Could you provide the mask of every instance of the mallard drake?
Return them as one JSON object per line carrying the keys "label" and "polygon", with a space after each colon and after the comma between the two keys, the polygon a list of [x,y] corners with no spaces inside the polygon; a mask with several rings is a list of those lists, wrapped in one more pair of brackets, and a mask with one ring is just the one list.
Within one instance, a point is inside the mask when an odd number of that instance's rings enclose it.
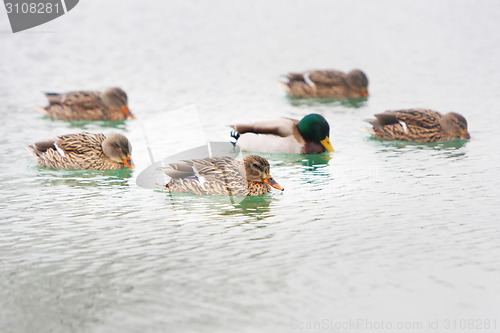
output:
{"label": "mallard drake", "polygon": [[329,137],[330,128],[326,119],[322,116],[318,114],[310,114],[299,120],[284,118],[269,119],[251,123],[238,124],[230,126],[236,130],[231,133],[232,137],[236,139],[236,143],[242,150],[255,152],[268,153],[303,154],[307,154],[322,153],[326,151],[330,152],[334,151],[331,145]]}
{"label": "mallard drake", "polygon": [[79,133],[59,136],[53,139],[34,143],[33,145],[28,146],[29,150],[38,158],[38,165],[44,167],[56,169],[82,169],[113,170],[126,167],[131,168],[135,168],[130,156],[132,149],[131,144],[125,136],[121,134],[112,134],[106,137],[104,134]]}
{"label": "mallard drake", "polygon": [[161,189],[174,193],[188,193],[200,195],[249,196],[262,195],[269,192],[271,186],[281,191],[283,189],[271,176],[269,172],[270,166],[268,160],[258,155],[248,155],[242,161],[229,157],[218,157],[199,159],[187,160],[177,163],[169,164],[171,168],[164,168],[161,170],[172,179]]}
{"label": "mallard drake", "polygon": [[375,138],[382,139],[421,142],[431,142],[444,141],[461,138],[466,139],[470,138],[467,128],[467,120],[461,115],[454,112],[450,112],[444,115],[436,111],[420,108],[394,111],[388,111],[375,115],[376,119],[371,120],[367,120],[373,127],[370,131]]}
{"label": "mallard drake", "polygon": [[127,103],[127,95],[121,88],[110,88],[102,93],[95,91],[84,91],[70,92],[62,94],[56,93],[45,93],[49,101],[49,105],[44,108],[39,108],[40,111],[50,118],[65,120],[98,120],[119,121],[124,120],[128,117],[135,118],[129,109]]}
{"label": "mallard drake", "polygon": [[293,97],[310,98],[331,98],[336,99],[355,98],[368,97],[368,77],[360,70],[355,69],[346,74],[342,72],[334,70],[313,70],[300,73],[291,73],[286,76],[286,82],[280,82],[286,90],[288,95]]}

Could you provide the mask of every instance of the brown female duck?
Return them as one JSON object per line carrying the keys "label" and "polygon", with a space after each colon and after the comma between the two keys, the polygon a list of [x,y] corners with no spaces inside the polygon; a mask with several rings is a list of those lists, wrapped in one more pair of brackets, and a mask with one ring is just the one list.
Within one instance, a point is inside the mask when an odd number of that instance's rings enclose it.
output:
{"label": "brown female duck", "polygon": [[262,195],[269,192],[271,187],[281,190],[283,189],[271,176],[269,172],[270,167],[267,159],[256,155],[250,155],[245,157],[243,161],[237,160],[230,157],[219,157],[200,159],[188,160],[177,163],[170,164],[170,168],[164,168],[163,171],[172,178],[161,190],[167,190],[172,193],[188,193],[200,195],[249,196]]}
{"label": "brown female duck", "polygon": [[44,108],[39,108],[40,111],[50,118],[65,120],[98,120],[119,121],[124,120],[128,117],[135,118],[128,108],[127,101],[127,95],[121,88],[110,88],[102,93],[94,91],[84,91],[70,92],[62,94],[56,93],[45,93],[49,101],[49,105]]}
{"label": "brown female duck", "polygon": [[131,144],[125,136],[120,134],[112,134],[107,137],[102,134],[81,133],[59,136],[56,138],[35,143],[27,147],[38,159],[38,165],[44,167],[56,169],[82,169],[113,170],[127,167],[134,168],[130,155],[132,150]]}
{"label": "brown female duck", "polygon": [[380,139],[410,141],[419,142],[431,142],[444,141],[461,138],[466,139],[470,138],[467,128],[467,120],[461,115],[454,112],[450,112],[444,115],[438,112],[428,109],[417,108],[412,109],[393,111],[388,111],[375,115],[376,119],[370,120],[366,120],[374,127],[368,131],[376,138]]}
{"label": "brown female duck", "polygon": [[291,73],[286,76],[287,82],[280,82],[286,90],[288,95],[293,97],[310,98],[330,98],[337,99],[368,97],[368,78],[362,71],[355,69],[346,74],[342,72],[334,70],[313,70],[300,73]]}

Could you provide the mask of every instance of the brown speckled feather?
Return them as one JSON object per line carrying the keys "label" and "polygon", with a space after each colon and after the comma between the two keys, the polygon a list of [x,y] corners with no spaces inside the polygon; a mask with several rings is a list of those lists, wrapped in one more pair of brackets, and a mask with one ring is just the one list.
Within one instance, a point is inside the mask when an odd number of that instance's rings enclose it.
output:
{"label": "brown speckled feather", "polygon": [[[367,120],[373,127],[373,136],[378,139],[397,140],[419,142],[430,142],[445,141],[459,138],[459,136],[451,134],[444,130],[440,122],[443,117],[442,113],[428,109],[416,108],[407,110],[389,111],[375,115],[376,119],[371,120]],[[465,133],[466,131],[466,123],[465,125]]]}
{"label": "brown speckled feather", "polygon": [[288,82],[282,82],[288,94],[289,95],[294,97],[309,98],[333,98],[337,99],[350,98],[359,98],[367,96],[367,84],[362,86],[357,86],[352,84],[346,79],[347,75],[342,72],[334,70],[313,70],[300,73],[291,73],[287,75]]}
{"label": "brown speckled feather", "polygon": [[112,170],[126,167],[123,163],[116,162],[108,158],[104,153],[101,145],[106,138],[104,134],[79,133],[59,136],[54,139],[46,141],[38,142],[28,147],[37,157],[39,166],[57,169],[83,169]]}
{"label": "brown speckled feather", "polygon": [[425,128],[411,125],[407,125],[405,129],[401,124],[397,123],[395,124],[391,124],[384,126],[380,129],[375,129],[375,138],[381,139],[396,140],[406,141],[421,142],[430,142],[445,141],[450,140],[455,138],[450,136],[441,130],[440,126],[432,129]]}
{"label": "brown speckled feather", "polygon": [[[119,121],[127,119],[127,115],[122,112],[119,106],[112,105],[108,105],[104,102],[102,93],[97,91],[79,91],[75,92],[70,92],[62,94],[48,93],[46,95],[49,101],[49,105],[40,109],[45,115],[51,118],[65,120],[100,120]],[[126,99],[123,104],[126,105]]]}
{"label": "brown speckled feather", "polygon": [[164,172],[171,177],[169,183],[164,186],[163,190],[167,190],[172,193],[190,193],[200,195],[246,196],[261,195],[270,191],[270,186],[262,182],[248,181],[246,177],[243,162],[229,157],[217,157],[184,161],[183,162],[170,164],[171,169],[164,169]]}
{"label": "brown speckled feather", "polygon": [[434,129],[439,122],[437,121],[443,116],[439,112],[428,109],[418,108],[413,109],[394,111],[387,111],[383,113],[375,115],[380,124],[387,124],[403,122],[409,125],[430,129]]}

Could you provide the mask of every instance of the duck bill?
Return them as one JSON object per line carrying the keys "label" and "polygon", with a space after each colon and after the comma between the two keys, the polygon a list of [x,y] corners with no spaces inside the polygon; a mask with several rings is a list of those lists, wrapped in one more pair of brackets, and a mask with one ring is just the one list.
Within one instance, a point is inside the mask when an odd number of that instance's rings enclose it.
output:
{"label": "duck bill", "polygon": [[470,135],[468,132],[463,134],[462,133],[461,138],[466,139],[470,139]]}
{"label": "duck bill", "polygon": [[330,140],[328,136],[326,138],[320,141],[320,142],[323,146],[328,152],[333,152],[334,150],[330,142]]}
{"label": "duck bill", "polygon": [[360,93],[362,97],[368,97],[368,92],[366,88],[365,88],[363,89],[362,89]]}
{"label": "duck bill", "polygon": [[128,107],[129,106],[125,106],[121,108],[121,112],[126,115],[126,116],[131,118],[134,119],[135,119],[135,117],[131,112]]}
{"label": "duck bill", "polygon": [[126,158],[122,161],[125,165],[126,166],[131,169],[134,169],[135,167],[135,166],[130,156],[126,156],[128,157]]}
{"label": "duck bill", "polygon": [[280,185],[270,176],[269,176],[263,180],[264,182],[265,183],[274,188],[278,190],[284,191],[283,190],[285,189]]}

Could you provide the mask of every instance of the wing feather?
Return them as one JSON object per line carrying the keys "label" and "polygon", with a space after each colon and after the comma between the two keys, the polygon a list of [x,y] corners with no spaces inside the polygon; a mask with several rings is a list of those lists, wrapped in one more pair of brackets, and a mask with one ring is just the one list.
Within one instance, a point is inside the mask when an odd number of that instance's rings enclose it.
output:
{"label": "wing feather", "polygon": [[434,128],[439,125],[439,120],[442,116],[439,112],[427,109],[417,109],[400,110],[396,111],[388,111],[375,115],[376,119],[375,125],[383,126],[402,122],[408,125],[430,129]]}
{"label": "wing feather", "polygon": [[103,102],[101,97],[101,93],[97,91],[75,91],[61,94],[57,93],[46,93],[50,105],[60,104],[69,106],[74,107],[79,107],[89,109],[95,108],[99,108],[103,106]]}
{"label": "wing feather", "polygon": [[60,136],[57,138],[55,144],[66,153],[70,153],[83,154],[97,150],[98,151],[102,151],[102,143],[106,137],[102,134],[79,133],[77,134],[72,134]]}
{"label": "wing feather", "polygon": [[243,123],[232,125],[232,126],[239,134],[250,133],[263,134],[267,134],[276,135],[282,137],[293,135],[293,130],[299,121],[287,118],[274,118],[248,123]]}

